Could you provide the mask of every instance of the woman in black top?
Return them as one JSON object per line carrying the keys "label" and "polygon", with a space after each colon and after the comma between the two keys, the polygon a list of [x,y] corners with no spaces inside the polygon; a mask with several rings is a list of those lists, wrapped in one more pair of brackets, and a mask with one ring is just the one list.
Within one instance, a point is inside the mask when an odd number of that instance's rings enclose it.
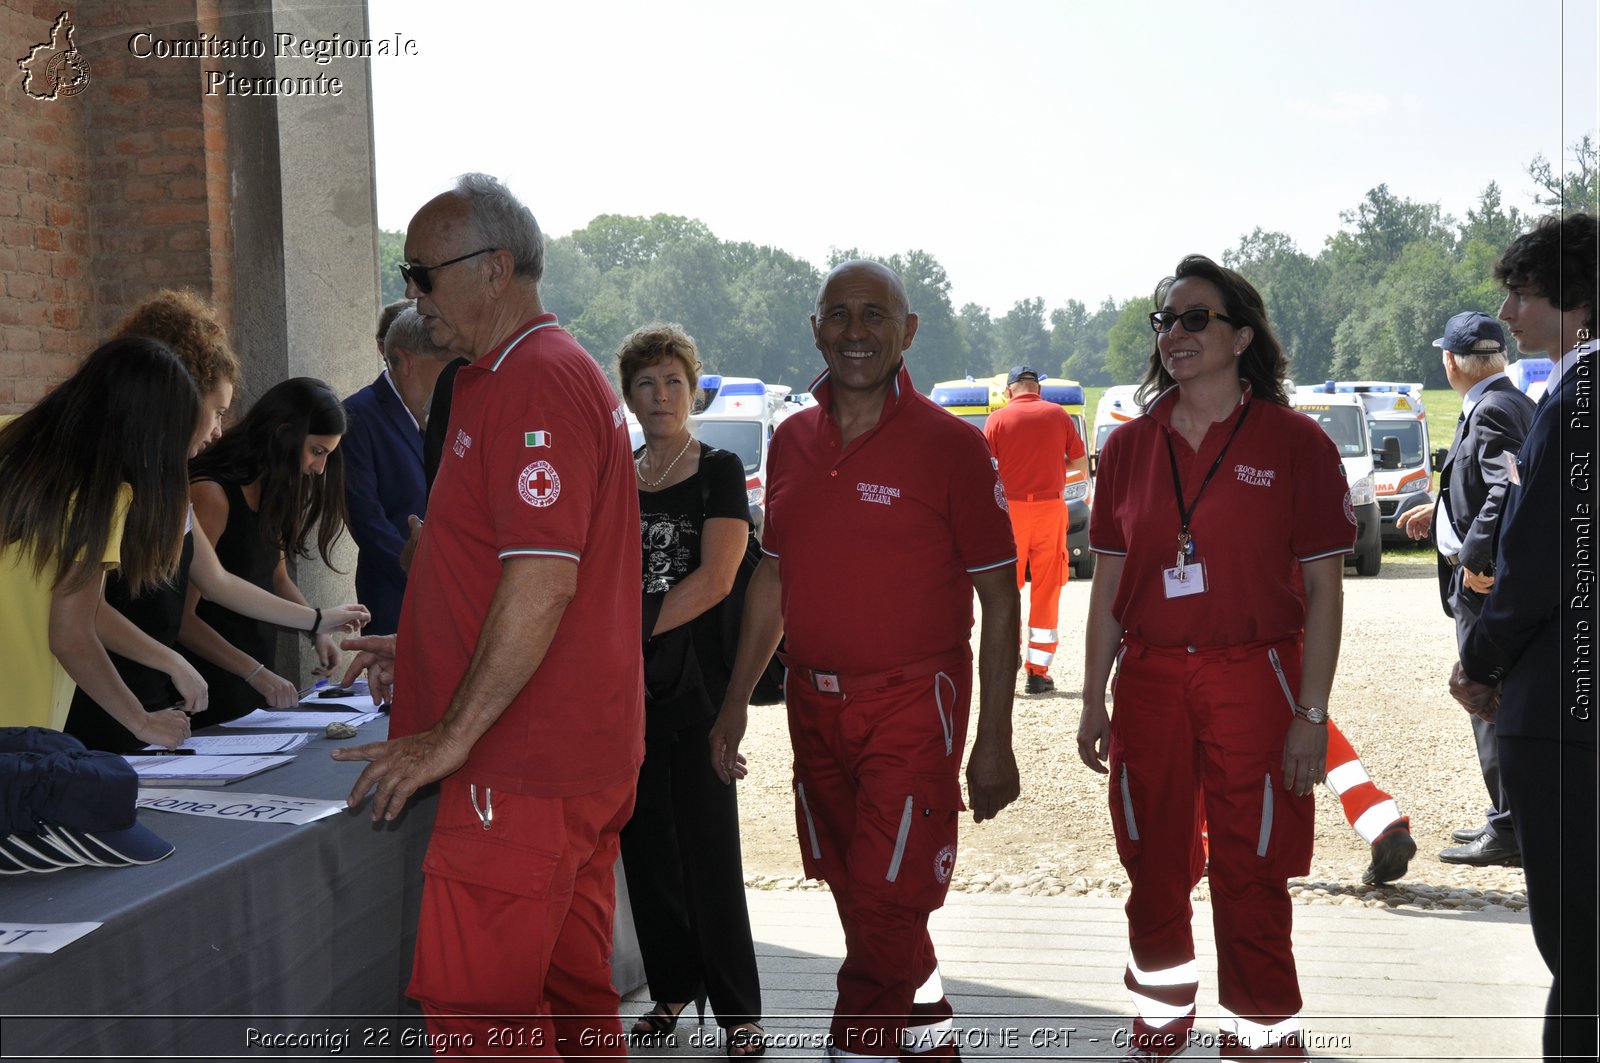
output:
{"label": "woman in black top", "polygon": [[[318,552],[331,568],[331,548],[345,529],[342,461],[337,449],[347,424],[342,404],[324,382],[299,376],[279,383],[262,395],[242,420],[190,464],[191,496],[198,528],[213,546],[223,569],[290,602],[310,606],[287,572],[287,555],[309,558],[312,529],[316,527]],[[293,704],[295,683],[273,673],[275,629],[201,597],[198,588],[190,587],[181,635],[186,652],[210,687],[210,708],[194,720],[197,727],[233,720],[267,704],[281,706],[280,690]],[[339,649],[323,624],[304,632],[315,639],[320,674],[332,674],[340,658]]]}
{"label": "woman in black top", "polygon": [[717,609],[732,585],[747,543],[749,520],[742,462],[736,455],[697,443],[688,424],[700,367],[693,340],[675,325],[638,329],[617,351],[624,398],[642,426],[646,444],[635,453],[641,513],[646,681],[646,747],[633,818],[620,835],[631,908],[655,1005],[634,1024],[630,1035],[637,1040],[659,1039],[671,1031],[690,1000],[701,1010],[707,997],[727,1035],[727,1053],[735,1059],[764,1053],[758,976],[745,900],[735,789],[718,781],[709,757],[709,733],[729,680]]}

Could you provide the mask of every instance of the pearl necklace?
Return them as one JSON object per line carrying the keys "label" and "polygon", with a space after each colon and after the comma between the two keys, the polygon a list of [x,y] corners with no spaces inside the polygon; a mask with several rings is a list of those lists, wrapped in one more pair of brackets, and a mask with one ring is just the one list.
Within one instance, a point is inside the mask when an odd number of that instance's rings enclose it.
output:
{"label": "pearl necklace", "polygon": [[643,472],[643,463],[648,454],[648,450],[636,461],[636,475],[646,488],[653,490],[657,488],[668,478],[678,462],[687,452],[694,441],[692,434],[687,438],[683,447],[667,466],[659,478],[653,481],[647,480]]}

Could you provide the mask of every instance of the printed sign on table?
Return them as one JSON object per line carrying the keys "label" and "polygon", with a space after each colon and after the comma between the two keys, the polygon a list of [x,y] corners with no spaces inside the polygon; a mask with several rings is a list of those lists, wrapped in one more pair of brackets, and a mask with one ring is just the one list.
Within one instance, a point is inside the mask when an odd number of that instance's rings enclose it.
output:
{"label": "printed sign on table", "polygon": [[142,788],[136,805],[141,809],[229,820],[304,825],[344,811],[346,806],[342,799],[333,800],[301,798],[264,794],[238,793],[220,794],[212,791],[187,789]]}

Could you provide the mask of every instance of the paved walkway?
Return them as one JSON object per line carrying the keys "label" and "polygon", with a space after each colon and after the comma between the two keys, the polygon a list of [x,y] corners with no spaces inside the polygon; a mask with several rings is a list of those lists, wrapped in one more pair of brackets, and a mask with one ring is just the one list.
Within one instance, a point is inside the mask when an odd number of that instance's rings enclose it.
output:
{"label": "paved walkway", "polygon": [[[1534,947],[1526,915],[1391,910],[1296,904],[1294,937],[1313,1060],[1536,1060],[1548,975]],[[1119,1059],[1115,1037],[1128,1023],[1132,1008],[1122,984],[1127,930],[1120,900],[954,894],[932,922],[947,994],[955,1004],[964,1059]],[[843,941],[830,895],[822,891],[751,891],[748,895],[770,1032],[777,1039],[767,1058],[817,1060],[826,1033]],[[1216,964],[1209,931],[1210,905],[1197,903],[1195,919],[1201,976],[1198,1033],[1213,1035],[1216,1029]],[[633,1058],[723,1058],[715,1025],[699,1035],[692,1007],[673,1044],[634,1048]],[[630,994],[622,1009],[625,1025],[649,1004],[644,990]],[[1182,1059],[1216,1059],[1216,1048],[1197,1044]]]}

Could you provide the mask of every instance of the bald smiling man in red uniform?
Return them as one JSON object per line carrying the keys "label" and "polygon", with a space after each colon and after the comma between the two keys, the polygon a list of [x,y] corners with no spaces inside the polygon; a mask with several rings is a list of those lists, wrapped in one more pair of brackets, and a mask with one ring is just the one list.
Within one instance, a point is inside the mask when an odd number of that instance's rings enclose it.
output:
{"label": "bald smiling man in red uniform", "polygon": [[800,846],[806,874],[829,882],[847,939],[827,1058],[882,1061],[957,1058],[950,1005],[944,995],[927,926],[929,913],[942,905],[955,863],[962,758],[972,686],[971,641],[973,590],[982,605],[980,713],[966,777],[975,820],[991,818],[1020,794],[1010,726],[1019,607],[1013,572],[1015,553],[1003,492],[982,435],[915,392],[902,356],[918,327],[899,277],[878,262],[854,261],[837,266],[825,281],[811,323],[829,370],[812,386],[818,402],[782,423],[771,445],[763,558],[749,585],[740,646],[728,695],[711,736],[712,763],[725,780],[743,773],[737,753],[755,680],[783,634]]}

